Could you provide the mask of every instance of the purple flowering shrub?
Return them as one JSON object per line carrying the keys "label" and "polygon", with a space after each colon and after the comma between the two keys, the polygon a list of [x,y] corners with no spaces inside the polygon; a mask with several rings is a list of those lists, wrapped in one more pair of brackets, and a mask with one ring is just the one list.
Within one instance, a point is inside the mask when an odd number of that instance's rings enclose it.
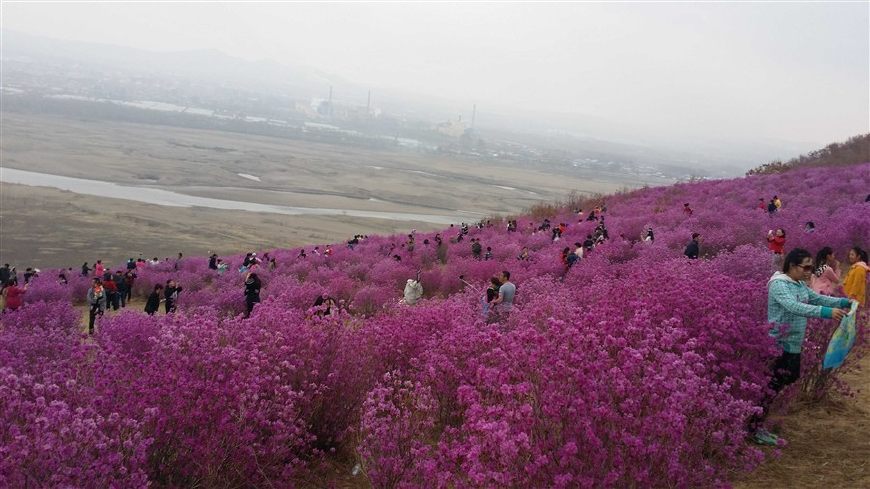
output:
{"label": "purple flowering shrub", "polygon": [[79,342],[79,328],[81,315],[69,302],[39,302],[28,304],[16,311],[4,313],[0,322],[0,366],[12,367],[17,373],[26,373],[36,375],[50,375],[54,373],[49,366],[74,362],[82,352]]}
{"label": "purple flowering shrub", "polygon": [[24,301],[27,303],[61,301],[62,302],[72,302],[74,298],[73,294],[74,288],[68,284],[64,285],[58,282],[58,280],[50,275],[42,275],[33,278],[27,287],[27,291],[24,295]]}
{"label": "purple flowering shrub", "polygon": [[145,461],[151,440],[144,435],[142,428],[147,418],[134,419],[125,418],[114,412],[105,416],[83,403],[70,404],[70,400],[87,394],[87,389],[81,389],[73,378],[61,383],[41,383],[33,376],[26,374],[16,375],[12,368],[4,367],[0,369],[0,411],[2,418],[0,429],[0,485],[6,487],[145,487],[148,483]]}
{"label": "purple flowering shrub", "polygon": [[[363,436],[359,450],[377,486],[476,486],[589,487],[655,484],[663,479],[686,487],[723,477],[723,469],[750,468],[759,462],[761,453],[745,444],[745,420],[752,414],[768,380],[766,364],[774,350],[763,325],[741,315],[758,304],[733,304],[733,298],[747,293],[746,285],[721,292],[722,303],[705,304],[698,298],[679,315],[673,314],[676,297],[670,288],[647,288],[645,282],[686,276],[686,271],[674,267],[667,278],[647,273],[628,277],[617,289],[606,281],[575,289],[543,278],[523,284],[523,307],[504,325],[484,325],[472,310],[452,309],[453,322],[420,342],[429,346],[411,350],[417,361],[397,366],[406,373],[401,387],[426,396],[418,414],[402,395],[399,404],[380,387],[366,401],[362,424]],[[724,277],[700,271],[674,286],[687,287],[726,281]],[[651,309],[624,301],[627,289],[648,290],[642,299],[659,306]],[[368,459],[377,453],[385,453],[386,468]],[[580,295],[590,298],[594,307],[577,303]],[[412,420],[417,426],[406,429],[401,424]]]}
{"label": "purple flowering shrub", "polygon": [[0,449],[0,487],[20,487],[145,486],[148,480],[145,464],[147,450],[152,441],[141,430],[146,417],[129,418],[112,411],[103,411],[95,407],[89,383],[92,377],[87,364],[96,352],[92,346],[79,342],[80,313],[67,302],[40,302],[28,304],[17,311],[4,314],[0,326]]}
{"label": "purple flowering shrub", "polygon": [[238,328],[236,324],[222,321],[211,311],[199,311],[189,318],[180,316],[164,320],[133,314],[124,314],[105,320],[101,337],[102,354],[95,363],[95,393],[104,408],[138,418],[150,415],[153,419],[147,428],[154,440],[148,459],[149,473],[161,485],[203,485],[208,487],[257,486],[272,481],[289,481],[306,458],[315,456],[309,447],[313,439],[305,423],[306,413],[322,386],[312,381],[304,359],[293,358],[288,328],[250,327]]}
{"label": "purple flowering shrub", "polygon": [[[559,259],[562,249],[583,241],[596,227],[565,208],[553,208],[551,223],[568,225],[560,241],[552,242],[550,232],[533,233],[541,218],[518,217],[518,232],[506,233],[504,220],[470,232],[458,243],[459,227],[441,230],[448,254],[437,255],[434,232],[417,234],[414,252],[407,250],[407,235],[369,237],[353,248],[334,244],[332,254],[299,258],[299,249],[269,251],[278,260],[275,271],[261,264],[262,300],[244,320],[242,255],[222,257],[231,267],[223,274],[208,269],[205,257],[187,257],[140,269],[132,293],[142,299],[158,284],[174,278],[182,287],[176,314],[150,317],[133,310],[102,318],[92,339],[81,337],[81,313],[70,304],[83,302],[90,278],[77,276],[60,286],[48,270],[30,285],[20,310],[0,315],[0,486],[123,487],[283,487],[306,484],[324,457],[353,454],[373,487],[542,487],[711,486],[727,484],[729,474],[757,466],[763,454],[745,442],[745,426],[767,389],[770,361],[777,352],[766,323],[766,284],[774,264],[765,239],[768,229],[785,228],[786,248],[831,246],[842,260],[851,245],[867,247],[870,236],[866,190],[870,185],[870,165],[797,170],[781,174],[644,189],[607,197],[606,224],[611,237],[568,270]],[[820,320],[809,322],[801,382],[779,401],[784,405],[797,395],[816,397],[844,388],[838,374],[819,370],[825,346],[835,324]],[[484,287],[504,269],[518,286],[513,312],[502,322],[487,322],[482,314]],[[424,299],[412,307],[400,303],[405,281],[420,272]],[[682,253],[693,231],[702,234],[701,260],[687,260]],[[856,367],[867,346],[865,326],[842,372]],[[776,193],[785,203],[773,216],[756,206]],[[473,258],[470,237],[493,249],[492,260]],[[341,301],[330,313],[312,306],[321,294]],[[655,229],[655,243],[639,241],[647,225]],[[805,221],[815,222],[815,234],[802,232]],[[525,246],[531,251],[529,260],[516,259]],[[689,217],[681,209],[687,201],[695,211]]]}
{"label": "purple flowering shrub", "polygon": [[[858,328],[855,345],[843,364],[838,370],[836,375],[832,375],[831,370],[823,370],[822,366],[827,346],[834,332],[838,326],[837,322],[812,319],[808,322],[806,338],[803,348],[801,359],[801,378],[794,386],[790,386],[792,391],[789,395],[784,395],[781,404],[786,404],[796,397],[816,400],[823,397],[833,389],[847,396],[854,396],[853,390],[838,377],[840,373],[859,370],[859,361],[867,352],[870,347],[867,328]],[[866,325],[870,322],[870,314],[865,310],[859,310],[858,323]]]}
{"label": "purple flowering shrub", "polygon": [[363,405],[363,418],[361,422],[361,437],[359,456],[365,466],[367,475],[375,487],[398,487],[412,481],[421,482],[427,478],[419,472],[422,465],[419,461],[431,459],[432,448],[428,442],[429,437],[434,436],[436,403],[427,390],[418,383],[402,380],[399,372],[389,372],[369,393]]}

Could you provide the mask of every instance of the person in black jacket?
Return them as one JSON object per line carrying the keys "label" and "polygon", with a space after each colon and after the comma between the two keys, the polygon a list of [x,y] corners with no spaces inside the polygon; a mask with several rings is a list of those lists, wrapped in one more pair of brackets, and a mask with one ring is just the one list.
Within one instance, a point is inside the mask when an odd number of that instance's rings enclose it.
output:
{"label": "person in black jacket", "polygon": [[472,255],[474,259],[479,260],[481,259],[482,247],[478,239],[472,238],[471,251],[472,249]]}
{"label": "person in black jacket", "polygon": [[4,264],[3,267],[0,267],[0,284],[4,285],[10,280],[11,276],[11,270],[9,264]]}
{"label": "person in black jacket", "polygon": [[584,250],[587,252],[591,251],[594,247],[595,243],[591,234],[587,234],[587,236],[582,245],[583,245]]}
{"label": "person in black jacket", "polygon": [[112,279],[116,286],[117,291],[116,302],[118,302],[122,308],[126,308],[127,287],[126,283],[124,279],[124,270],[119,270],[114,274],[112,275]]}
{"label": "person in black jacket", "polygon": [[246,304],[246,312],[244,317],[249,318],[255,304],[260,302],[260,296],[261,282],[256,273],[250,273],[246,276],[244,293]]}
{"label": "person in black jacket", "polygon": [[700,233],[692,233],[692,241],[685,247],[684,255],[691,259],[697,259],[699,255],[699,249]]}
{"label": "person in black jacket", "polygon": [[126,296],[122,298],[122,302],[126,301],[128,304],[132,298],[132,291],[135,280],[138,276],[134,271],[127,271],[123,277],[123,281],[125,285]]}
{"label": "person in black jacket", "polygon": [[25,285],[29,284],[32,279],[33,278],[38,276],[37,272],[31,267],[27,267],[24,273],[24,283]]}
{"label": "person in black jacket", "polygon": [[216,270],[218,269],[217,262],[218,255],[212,252],[209,258],[208,268],[212,270]]}
{"label": "person in black jacket", "polygon": [[170,279],[167,282],[164,292],[165,301],[164,306],[167,314],[176,312],[177,308],[177,301],[179,293],[182,291],[182,287],[178,285],[174,280]]}
{"label": "person in black jacket", "polygon": [[161,301],[160,295],[164,288],[162,284],[155,284],[154,289],[148,298],[145,307],[144,312],[149,315],[154,315],[159,309],[159,305]]}

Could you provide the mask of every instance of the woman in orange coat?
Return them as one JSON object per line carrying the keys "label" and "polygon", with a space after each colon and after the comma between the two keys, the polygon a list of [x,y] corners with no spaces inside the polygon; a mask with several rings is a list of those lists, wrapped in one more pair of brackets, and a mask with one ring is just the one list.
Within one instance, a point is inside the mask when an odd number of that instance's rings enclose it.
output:
{"label": "woman in orange coat", "polygon": [[848,257],[851,267],[844,281],[843,288],[848,298],[856,300],[863,306],[866,302],[866,290],[867,274],[870,269],[867,264],[868,260],[868,253],[859,247],[854,247],[849,252]]}

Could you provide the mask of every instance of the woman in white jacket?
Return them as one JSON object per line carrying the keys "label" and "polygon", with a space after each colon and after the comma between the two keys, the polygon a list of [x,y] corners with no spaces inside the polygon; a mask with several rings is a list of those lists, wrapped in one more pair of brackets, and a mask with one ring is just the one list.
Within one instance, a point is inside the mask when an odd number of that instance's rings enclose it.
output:
{"label": "woman in white jacket", "polygon": [[418,279],[408,279],[406,285],[404,289],[404,294],[403,303],[409,305],[415,305],[419,301],[423,294],[423,289],[422,285]]}

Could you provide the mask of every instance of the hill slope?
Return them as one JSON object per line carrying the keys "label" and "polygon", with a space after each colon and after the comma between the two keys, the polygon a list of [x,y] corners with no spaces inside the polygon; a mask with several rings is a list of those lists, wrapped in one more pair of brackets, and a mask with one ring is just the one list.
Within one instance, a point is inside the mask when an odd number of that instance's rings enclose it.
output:
{"label": "hill slope", "polygon": [[833,143],[823,148],[784,162],[777,160],[760,166],[749,171],[747,175],[781,173],[790,169],[807,167],[852,165],[856,162],[870,162],[870,133],[853,137],[843,143]]}
{"label": "hill slope", "polygon": [[[458,227],[443,230],[444,248],[437,250],[434,233],[417,233],[412,251],[403,236],[372,237],[352,248],[337,244],[330,255],[275,250],[276,268],[259,267],[263,301],[244,320],[243,276],[235,272],[243,257],[229,257],[230,270],[220,275],[207,269],[204,257],[142,269],[133,289],[137,297],[171,278],[183,285],[178,314],[152,317],[129,311],[99,319],[94,341],[78,341],[79,318],[69,301],[83,297],[87,279],[77,277],[64,287],[45,274],[31,285],[23,309],[0,318],[0,388],[3,392],[0,471],[1,485],[54,484],[97,486],[151,482],[155,486],[316,485],[321,461],[360,464],[355,483],[384,487],[563,487],[708,486],[724,483],[760,464],[765,454],[745,442],[745,424],[767,385],[768,363],[776,351],[766,324],[766,283],[773,261],[764,241],[769,228],[784,228],[787,248],[832,246],[841,258],[848,247],[870,242],[870,214],[864,197],[870,184],[870,163],[647,189],[606,198],[605,222],[610,238],[568,270],[560,260],[560,251],[590,234],[597,223],[579,219],[572,209],[558,209],[549,220],[567,225],[559,242],[548,232],[532,233],[540,218],[518,217],[518,232],[507,232],[503,223],[471,230],[457,243]],[[820,351],[834,325],[813,320],[804,353],[803,378],[791,393],[826,394],[837,376],[819,376]],[[518,288],[514,309],[495,322],[482,316],[481,297],[488,278],[507,269]],[[420,270],[425,299],[414,306],[398,304],[403,285]],[[702,234],[701,260],[689,261],[681,253],[692,231]],[[308,308],[322,292],[341,302],[324,315]],[[783,210],[770,216],[755,204],[775,194],[783,198]],[[491,249],[493,259],[474,259],[470,238]],[[655,231],[655,242],[637,242],[647,225]],[[816,233],[803,233],[803,223],[813,220]],[[524,246],[530,248],[530,260],[517,260]],[[859,362],[861,347],[842,371]]]}

